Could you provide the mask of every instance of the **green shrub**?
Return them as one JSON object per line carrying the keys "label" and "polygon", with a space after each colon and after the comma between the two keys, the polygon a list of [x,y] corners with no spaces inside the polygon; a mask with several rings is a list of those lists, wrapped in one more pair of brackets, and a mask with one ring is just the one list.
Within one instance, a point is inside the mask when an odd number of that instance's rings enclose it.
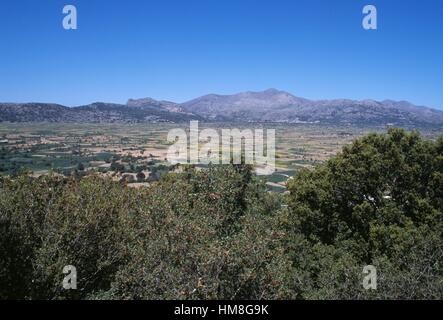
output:
{"label": "green shrub", "polygon": [[[441,137],[436,143],[422,139],[417,132],[408,133],[399,129],[391,129],[387,135],[372,134],[356,141],[327,163],[312,170],[303,171],[289,182],[291,216],[288,226],[293,238],[302,237],[306,243],[327,251],[332,250],[335,256],[333,264],[320,270],[306,269],[306,262],[301,261],[296,250],[291,252],[295,270],[309,271],[307,278],[314,282],[311,288],[304,293],[303,297],[330,298],[409,298],[422,299],[426,298],[441,299],[443,295],[443,275],[441,267],[443,257],[442,190],[443,186],[442,145]],[[376,292],[362,292],[361,282],[335,277],[348,273],[353,267],[357,271],[370,264],[374,265],[380,271],[379,288]],[[329,269],[331,279],[325,284],[323,273]],[[307,265],[321,264],[323,258],[317,257]],[[311,260],[312,252],[304,253],[304,259]],[[340,266],[344,256],[347,262]],[[346,290],[339,289],[346,284]]]}

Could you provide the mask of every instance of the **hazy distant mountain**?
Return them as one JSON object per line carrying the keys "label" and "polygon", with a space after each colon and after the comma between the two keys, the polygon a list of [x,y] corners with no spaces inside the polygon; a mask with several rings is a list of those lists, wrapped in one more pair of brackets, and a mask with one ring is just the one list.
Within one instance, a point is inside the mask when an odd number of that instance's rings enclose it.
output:
{"label": "hazy distant mountain", "polygon": [[71,109],[77,116],[84,117],[85,115],[94,122],[145,122],[178,122],[187,121],[195,119],[202,120],[200,116],[180,111],[174,111],[173,108],[169,109],[165,107],[161,107],[154,104],[150,105],[139,105],[137,106],[132,102],[136,100],[129,100],[127,105],[104,103],[94,103],[90,105],[83,106],[72,108]]}
{"label": "hazy distant mountain", "polygon": [[372,125],[384,125],[391,124],[401,126],[443,126],[443,111],[416,106],[408,102],[387,100],[382,101],[366,100],[361,101],[344,99],[328,100],[310,100],[298,97],[286,92],[273,89],[269,89],[261,92],[245,92],[232,95],[225,95],[209,94],[181,104],[168,101],[159,101],[151,98],[135,99],[129,99],[127,104],[97,103],[71,108],[55,104],[33,103],[20,104],[0,103],[0,121],[22,122],[37,121],[64,122],[101,122],[105,123],[120,122],[128,123],[147,122],[180,122],[194,120],[244,122],[318,123],[331,124]]}
{"label": "hazy distant mountain", "polygon": [[0,121],[21,122],[42,122],[46,121],[51,122],[62,121],[67,114],[68,108],[60,105],[55,104],[35,103],[18,104],[12,103],[0,103]]}
{"label": "hazy distant mountain", "polygon": [[168,101],[158,101],[154,99],[150,98],[145,98],[141,99],[129,99],[127,102],[127,106],[136,107],[144,109],[148,109],[152,108],[167,111],[174,112],[179,112],[177,113],[184,112],[184,111],[182,107],[176,103]]}
{"label": "hazy distant mountain", "polygon": [[88,105],[70,108],[62,105],[38,103],[27,103],[23,104],[11,103],[0,103],[0,121],[19,122],[62,122],[119,123],[169,122],[179,122],[193,120],[203,120],[200,116],[167,108],[163,108],[153,105],[148,105],[136,106],[98,102]]}
{"label": "hazy distant mountain", "polygon": [[232,95],[221,95],[211,94],[203,96],[185,103],[183,103],[183,107],[188,110],[210,117],[218,115],[230,115],[249,110],[256,112],[261,112],[273,110],[277,110],[282,107],[292,105],[301,105],[307,102],[308,100],[296,97],[286,92],[273,89],[269,89],[261,92],[245,92]]}
{"label": "hazy distant mountain", "polygon": [[294,96],[286,92],[273,89],[269,89],[261,92],[247,92],[231,95],[207,95],[182,104],[184,109],[214,120],[274,122],[301,123],[305,122],[314,123],[343,124],[371,124],[422,125],[443,125],[443,112],[425,107],[419,107],[404,101],[399,102],[388,100],[380,102],[372,100],[364,100],[360,101],[343,99],[335,100],[310,100]]}

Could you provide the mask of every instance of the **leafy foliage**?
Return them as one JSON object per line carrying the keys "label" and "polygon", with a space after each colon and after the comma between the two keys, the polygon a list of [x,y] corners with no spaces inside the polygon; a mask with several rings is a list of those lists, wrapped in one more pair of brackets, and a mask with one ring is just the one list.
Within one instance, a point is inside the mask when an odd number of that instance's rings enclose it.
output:
{"label": "leafy foliage", "polygon": [[[392,129],[385,135],[372,134],[356,141],[328,162],[313,169],[300,171],[288,184],[289,195],[268,193],[264,184],[252,174],[250,167],[243,165],[211,166],[203,171],[183,166],[180,173],[165,174],[148,187],[136,189],[127,187],[125,181],[116,182],[98,176],[70,177],[51,175],[34,178],[24,173],[15,177],[0,177],[0,299],[334,299],[418,299],[443,297],[442,254],[443,138],[433,142],[422,139],[418,133]],[[362,268],[370,263],[377,268],[378,290],[364,290],[362,286]],[[62,289],[63,269],[65,265],[74,265],[78,272],[78,290]]]}
{"label": "leafy foliage", "polygon": [[[442,226],[442,157],[441,138],[435,143],[422,139],[417,132],[407,133],[399,129],[391,129],[387,135],[372,134],[354,142],[351,146],[345,147],[342,153],[315,170],[302,172],[289,183],[291,216],[290,226],[294,238],[300,237],[316,249],[327,252],[316,260],[327,259],[328,265],[333,260],[331,267],[335,276],[341,275],[345,279],[325,285],[321,274],[326,269],[310,271],[310,276],[314,281],[312,290],[308,295],[330,298],[352,298],[373,296],[383,298],[441,298],[443,293],[443,280],[441,266],[443,255]],[[380,288],[375,292],[353,292],[354,283],[349,274],[349,263],[341,263],[343,257],[361,270],[364,265],[372,264],[380,270]],[[297,259],[297,250],[292,250],[296,268],[307,269]],[[345,293],[338,289],[347,281]],[[329,254],[337,255],[332,259],[328,258]]]}
{"label": "leafy foliage", "polygon": [[[290,264],[281,245],[278,221],[275,217],[279,204],[274,195],[267,194],[265,186],[252,179],[250,168],[231,166],[227,168],[215,167],[201,173],[187,168],[183,173],[166,175],[162,180],[149,188],[134,189],[96,176],[86,177],[79,180],[51,176],[36,178],[25,176],[15,179],[4,178],[1,182],[0,207],[2,261],[1,266],[1,298],[133,298],[137,299],[146,298],[276,298],[289,296],[285,289]],[[65,265],[74,265],[78,271],[79,290],[64,290],[61,285],[64,275],[61,271]]]}

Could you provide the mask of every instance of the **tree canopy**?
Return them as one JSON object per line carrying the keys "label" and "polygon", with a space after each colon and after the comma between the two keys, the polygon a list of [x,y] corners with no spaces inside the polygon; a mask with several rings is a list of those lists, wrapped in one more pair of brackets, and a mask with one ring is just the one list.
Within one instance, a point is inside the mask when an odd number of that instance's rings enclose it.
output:
{"label": "tree canopy", "polygon": [[[288,182],[289,193],[285,195],[268,192],[263,182],[254,176],[249,166],[241,165],[210,166],[203,171],[184,166],[182,172],[166,174],[148,187],[136,189],[97,175],[76,178],[49,175],[36,178],[25,174],[14,177],[0,177],[0,299],[381,299],[441,299],[443,295],[443,277],[441,267],[443,252],[442,234],[443,182],[443,136],[434,142],[424,139],[416,132],[408,133],[399,129],[392,129],[386,134],[372,134],[355,141],[335,157],[313,169],[302,170]],[[78,272],[78,290],[66,290],[62,288],[63,268],[67,265],[74,265]],[[362,285],[362,270],[368,264],[377,268],[378,290],[365,290]]]}

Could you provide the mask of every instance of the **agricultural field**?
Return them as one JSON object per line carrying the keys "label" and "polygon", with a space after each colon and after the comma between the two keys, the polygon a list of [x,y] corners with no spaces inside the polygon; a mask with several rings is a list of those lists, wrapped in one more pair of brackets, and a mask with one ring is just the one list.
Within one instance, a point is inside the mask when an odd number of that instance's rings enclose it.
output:
{"label": "agricultural field", "polygon": [[[13,175],[26,170],[37,176],[51,172],[68,176],[83,176],[93,172],[109,176],[115,180],[127,182],[130,186],[139,187],[157,180],[164,174],[171,171],[179,170],[179,166],[168,163],[166,157],[170,143],[166,140],[169,130],[176,128],[189,128],[189,124],[167,124],[163,123],[141,124],[89,124],[55,123],[0,123],[0,175]],[[220,130],[221,128],[258,129],[276,129],[276,170],[273,175],[263,176],[270,191],[284,192],[286,188],[286,180],[302,168],[318,165],[339,152],[343,146],[370,132],[385,132],[387,128],[345,127],[299,124],[245,124],[241,125],[230,123],[201,123],[198,129],[213,128]],[[421,132],[426,138],[433,139],[443,131],[427,129]]]}

